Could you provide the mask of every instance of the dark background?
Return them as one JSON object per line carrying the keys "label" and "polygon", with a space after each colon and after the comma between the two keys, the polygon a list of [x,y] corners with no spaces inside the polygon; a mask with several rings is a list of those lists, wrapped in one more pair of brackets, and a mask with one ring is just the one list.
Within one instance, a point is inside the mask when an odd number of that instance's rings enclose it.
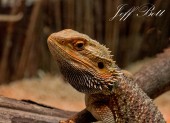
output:
{"label": "dark background", "polygon": [[[170,7],[170,1],[166,0],[142,0],[144,1],[135,0],[67,0],[0,0],[0,83],[4,83],[23,78],[37,76],[38,69],[45,72],[56,73],[58,70],[54,61],[51,57],[46,42],[48,36],[53,32],[59,31],[66,28],[70,28],[86,34],[92,38],[107,46],[111,50],[115,60],[120,67],[124,67],[135,61],[152,56],[160,52],[170,44],[169,40],[170,36]],[[118,17],[111,21],[108,20],[113,17],[117,11],[117,7],[121,4],[129,4],[122,12],[125,12],[131,8],[146,4],[147,2],[149,8],[153,3],[156,7],[154,12],[161,10],[165,10],[165,13],[160,17],[150,17],[146,16],[142,17],[137,17],[135,12],[124,21],[119,21],[120,18]]]}

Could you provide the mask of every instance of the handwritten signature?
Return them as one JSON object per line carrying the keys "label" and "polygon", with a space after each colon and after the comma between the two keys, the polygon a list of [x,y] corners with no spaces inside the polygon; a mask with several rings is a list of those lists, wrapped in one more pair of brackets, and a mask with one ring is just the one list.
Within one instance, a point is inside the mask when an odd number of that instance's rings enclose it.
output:
{"label": "handwritten signature", "polygon": [[[117,7],[117,11],[115,15],[109,19],[109,21],[113,21],[113,19],[117,18],[115,17],[120,17],[119,21],[125,21],[130,15],[134,14],[138,17],[146,16],[151,17],[155,16],[156,17],[161,17],[165,12],[165,10],[157,10],[156,12],[155,7],[156,9],[155,5],[147,3],[148,4],[146,4],[139,6],[134,6],[129,9],[126,11],[124,10],[127,9],[128,5],[129,4],[122,4]],[[124,11],[126,12],[121,12]]]}

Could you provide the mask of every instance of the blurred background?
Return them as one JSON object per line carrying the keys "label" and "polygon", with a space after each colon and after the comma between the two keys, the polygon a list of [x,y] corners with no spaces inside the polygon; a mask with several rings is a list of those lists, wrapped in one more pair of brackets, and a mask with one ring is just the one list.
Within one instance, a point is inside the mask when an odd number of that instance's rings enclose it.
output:
{"label": "blurred background", "polygon": [[[92,38],[107,46],[111,50],[114,55],[114,59],[121,68],[127,69],[133,73],[137,71],[142,65],[152,59],[156,54],[161,52],[170,45],[170,1],[166,0],[144,0],[142,1],[136,0],[62,0],[0,0],[0,85],[0,95],[18,99],[28,99],[63,109],[72,110],[81,110],[84,106],[83,99],[83,95],[74,90],[70,85],[63,81],[55,62],[51,56],[46,43],[48,37],[51,33],[59,31],[63,29],[70,28],[86,34]],[[149,14],[144,16],[137,16],[137,14],[144,15],[144,12],[138,10],[130,14],[124,21],[120,20],[120,16],[113,18],[118,11],[117,6],[127,4],[121,12],[125,13],[134,7],[140,7],[144,6],[148,8],[155,7],[153,11],[155,13],[165,10],[163,14],[159,16],[149,16]],[[155,100],[156,105],[158,105],[165,118],[170,121],[170,92],[168,92]]]}

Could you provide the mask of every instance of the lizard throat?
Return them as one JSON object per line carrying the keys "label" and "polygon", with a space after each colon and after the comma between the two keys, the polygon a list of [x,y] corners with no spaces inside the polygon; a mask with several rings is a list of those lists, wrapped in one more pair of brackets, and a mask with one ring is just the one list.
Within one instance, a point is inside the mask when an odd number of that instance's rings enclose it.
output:
{"label": "lizard throat", "polygon": [[120,80],[118,81],[119,78],[115,78],[115,76],[106,80],[101,78],[99,78],[95,75],[90,72],[83,69],[80,69],[75,66],[70,64],[71,63],[63,62],[62,61],[63,65],[59,65],[60,70],[66,80],[77,90],[84,93],[88,94],[88,93],[92,94],[97,93],[101,93],[105,92],[105,94],[109,94],[113,92],[113,89],[117,88],[118,84]]}

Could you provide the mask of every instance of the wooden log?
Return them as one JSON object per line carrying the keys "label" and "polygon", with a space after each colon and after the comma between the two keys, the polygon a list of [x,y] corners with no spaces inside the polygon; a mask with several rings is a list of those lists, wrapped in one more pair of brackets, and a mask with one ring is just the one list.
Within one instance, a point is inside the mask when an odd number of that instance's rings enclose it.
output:
{"label": "wooden log", "polygon": [[21,101],[4,97],[0,96],[0,122],[3,123],[31,123],[56,123],[63,119],[64,118],[68,117],[75,112],[65,111],[55,108],[54,108],[36,103],[31,101]]}
{"label": "wooden log", "polygon": [[165,53],[160,54],[154,59],[145,65],[136,73],[135,72],[134,78],[135,76],[135,81],[143,90],[143,91],[147,93],[150,98],[154,99],[163,93],[170,89],[170,48],[167,49],[163,52]]}

